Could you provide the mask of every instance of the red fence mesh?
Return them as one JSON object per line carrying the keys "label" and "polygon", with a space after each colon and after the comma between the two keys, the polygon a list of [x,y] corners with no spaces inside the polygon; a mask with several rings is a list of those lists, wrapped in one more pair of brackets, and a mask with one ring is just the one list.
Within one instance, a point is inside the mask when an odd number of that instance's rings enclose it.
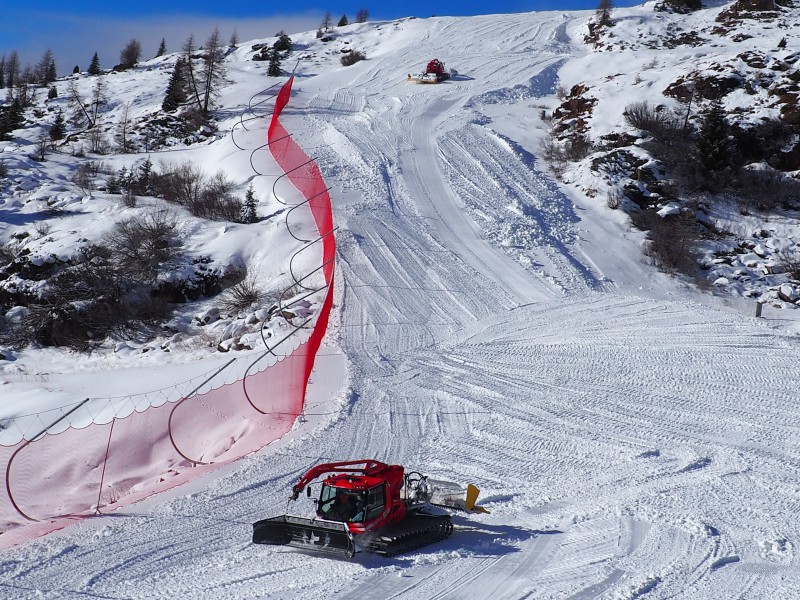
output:
{"label": "red fence mesh", "polygon": [[322,248],[321,270],[328,288],[310,337],[291,352],[292,342],[277,347],[289,355],[265,360],[261,370],[196,396],[147,408],[104,424],[92,424],[80,429],[70,427],[58,434],[48,434],[10,446],[0,446],[0,464],[5,465],[5,493],[0,492],[0,548],[16,544],[65,526],[75,520],[116,509],[182,483],[261,448],[286,433],[303,407],[306,388],[316,354],[326,330],[333,297],[333,271],[335,247],[330,199],[318,168],[289,136],[278,118],[291,97],[292,77],[278,94],[268,134],[270,153],[292,183],[308,201],[320,238],[316,244]]}

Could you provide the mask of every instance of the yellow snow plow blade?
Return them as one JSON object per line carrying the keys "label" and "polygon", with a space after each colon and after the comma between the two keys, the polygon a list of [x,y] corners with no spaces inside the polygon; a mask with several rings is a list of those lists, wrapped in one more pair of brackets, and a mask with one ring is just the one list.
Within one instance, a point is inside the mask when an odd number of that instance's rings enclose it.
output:
{"label": "yellow snow plow blade", "polygon": [[429,488],[429,499],[430,503],[438,506],[474,513],[490,513],[484,507],[475,505],[480,491],[474,484],[468,484],[466,490],[459,484],[447,481],[428,479],[427,481]]}
{"label": "yellow snow plow blade", "polygon": [[476,512],[489,514],[490,511],[481,506],[475,505],[480,491],[474,484],[468,484],[465,503],[465,508],[467,512]]}

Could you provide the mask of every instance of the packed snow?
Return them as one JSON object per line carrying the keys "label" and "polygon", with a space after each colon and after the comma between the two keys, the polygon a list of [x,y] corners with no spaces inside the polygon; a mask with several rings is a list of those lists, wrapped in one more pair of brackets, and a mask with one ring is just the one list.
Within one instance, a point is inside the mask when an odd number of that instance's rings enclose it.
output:
{"label": "packed snow", "polygon": [[[108,516],[96,517],[2,553],[0,596],[11,598],[568,598],[792,598],[800,587],[798,560],[800,493],[800,367],[796,311],[767,305],[762,318],[755,318],[755,302],[737,295],[707,291],[654,270],[640,250],[644,234],[632,228],[623,213],[584,193],[598,184],[589,171],[577,168],[557,183],[537,155],[546,127],[539,114],[557,105],[557,88],[588,80],[606,95],[592,127],[621,127],[623,104],[650,87],[599,86],[609,73],[626,73],[653,57],[593,50],[582,43],[591,12],[535,12],[523,14],[375,22],[341,28],[327,45],[310,32],[293,36],[298,77],[282,122],[319,165],[332,191],[338,248],[334,313],[312,377],[305,413],[286,436],[259,452],[196,481]],[[286,512],[307,514],[309,501],[287,502],[291,487],[306,470],[319,462],[373,458],[443,479],[476,484],[489,514],[454,514],[455,533],[443,542],[391,559],[361,554],[348,562],[250,542],[252,521]],[[167,353],[162,345],[81,356],[48,349],[15,352],[1,373],[5,417],[91,398],[162,389],[169,400],[181,397],[178,383],[208,372],[229,358],[186,335]],[[174,149],[212,173],[221,167],[244,186],[252,176],[248,154],[235,146],[264,139],[266,121],[232,142],[230,134],[250,98],[272,84],[247,43],[227,57],[231,82],[220,99],[221,133],[212,142]],[[255,226],[186,222],[199,233],[192,241],[225,265],[240,260],[261,268],[265,278],[281,278],[293,245],[278,215]],[[153,83],[166,81],[168,56],[127,75],[142,84],[119,86],[119,99],[145,103]],[[681,15],[655,14],[650,5],[614,11],[623,22],[655,37]],[[436,56],[459,74],[439,85],[416,85],[406,80]],[[97,193],[81,228],[99,227],[121,207]],[[61,198],[77,210],[88,201],[75,191],[42,190],[43,176],[32,170],[29,193]],[[347,47],[366,51],[367,60],[343,68],[338,59]],[[692,17],[702,28],[725,6],[717,3]],[[665,54],[656,73],[668,81],[673,56]],[[19,195],[5,201],[4,216],[23,205]],[[775,237],[799,239],[786,220]],[[734,42],[721,38],[714,52],[731,54]],[[66,156],[44,162],[48,169],[68,168]],[[279,204],[263,200],[262,214],[279,213]],[[779,31],[792,44],[800,40],[798,31]],[[51,237],[64,240],[70,232],[53,228]]]}

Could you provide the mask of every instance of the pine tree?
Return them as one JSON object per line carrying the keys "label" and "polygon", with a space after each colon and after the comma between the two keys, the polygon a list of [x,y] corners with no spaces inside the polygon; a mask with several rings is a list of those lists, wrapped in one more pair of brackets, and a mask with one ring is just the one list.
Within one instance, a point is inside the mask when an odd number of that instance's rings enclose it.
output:
{"label": "pine tree", "polygon": [[60,140],[64,138],[66,131],[66,124],[61,110],[59,110],[56,115],[55,119],[49,130],[49,136],[52,141]]}
{"label": "pine tree", "polygon": [[52,100],[58,97],[58,91],[56,87],[57,86],[51,86],[48,91],[48,99]]}
{"label": "pine tree", "polygon": [[164,38],[162,38],[156,54],[155,57],[159,57],[163,56],[166,52],[166,43]]}
{"label": "pine tree", "polygon": [[132,178],[131,185],[131,191],[137,194],[149,195],[153,195],[152,184],[152,172],[153,164],[149,156],[148,156],[142,164],[140,164],[135,174]]}
{"label": "pine tree", "polygon": [[73,74],[78,74],[80,73],[80,69],[78,65],[75,65],[73,69]]}
{"label": "pine tree", "polygon": [[0,140],[5,140],[9,139],[10,133],[21,126],[24,122],[23,111],[23,105],[19,98],[15,97],[7,104],[0,107]]}
{"label": "pine tree", "polygon": [[252,184],[248,188],[240,213],[239,222],[247,224],[254,223],[258,220],[257,213],[257,203],[258,203]]}
{"label": "pine tree", "polygon": [[6,59],[4,54],[0,59],[0,89],[5,88],[5,67]]}
{"label": "pine tree", "polygon": [[694,156],[698,173],[698,181],[701,188],[710,190],[722,181],[720,175],[727,173],[734,164],[735,160],[734,146],[729,136],[729,128],[722,105],[719,101],[715,101],[703,118],[698,139],[695,145]]}
{"label": "pine tree", "polygon": [[342,15],[340,19],[337,24],[337,27],[343,27],[348,25],[349,23],[348,19],[346,15]]}
{"label": "pine tree", "polygon": [[292,39],[283,31],[278,32],[278,38],[273,45],[273,49],[277,51],[286,52],[290,52],[292,48]]}
{"label": "pine tree", "polygon": [[90,75],[100,75],[101,71],[99,58],[97,52],[95,52],[92,58],[89,66],[86,72]]}
{"label": "pine tree", "polygon": [[172,112],[176,110],[186,103],[188,98],[187,89],[187,67],[185,57],[181,56],[176,62],[169,82],[164,100],[162,104],[162,109],[166,112]]}
{"label": "pine tree", "polygon": [[611,13],[613,9],[613,4],[612,0],[600,0],[600,1],[596,10],[597,20],[599,26],[604,26],[609,27],[613,25],[613,21],[611,17]]}
{"label": "pine tree", "polygon": [[119,180],[116,174],[112,173],[106,180],[106,191],[110,194],[119,194],[121,190]]}
{"label": "pine tree", "polygon": [[273,48],[270,52],[269,57],[269,64],[267,74],[272,77],[280,77],[283,73],[281,62],[281,56],[279,52]]}

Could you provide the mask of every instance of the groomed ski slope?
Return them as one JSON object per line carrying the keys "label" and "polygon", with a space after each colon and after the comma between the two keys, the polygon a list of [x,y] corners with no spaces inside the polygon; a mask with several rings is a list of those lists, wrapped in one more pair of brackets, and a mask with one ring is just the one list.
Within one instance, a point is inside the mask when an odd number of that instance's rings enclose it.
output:
{"label": "groomed ski slope", "polygon": [[[413,20],[371,25],[360,34],[370,59],[343,70],[330,63],[302,63],[284,123],[319,164],[333,190],[339,245],[336,313],[313,382],[308,414],[284,440],[223,473],[122,514],[96,519],[2,554],[0,596],[10,598],[509,598],[792,598],[799,588],[800,455],[798,337],[771,322],[743,315],[652,271],[640,257],[638,234],[629,231],[622,215],[561,189],[538,169],[538,108],[551,100],[560,66],[581,50],[570,43],[570,33],[585,24],[587,14],[532,13],[519,15]],[[478,484],[490,515],[455,515],[456,532],[447,541],[392,560],[366,555],[347,562],[249,543],[252,521],[286,512],[290,487],[308,467],[325,460],[381,459],[441,478]],[[414,86],[404,78],[437,56],[460,74],[441,86]],[[310,510],[303,501],[288,508],[294,513]]]}

